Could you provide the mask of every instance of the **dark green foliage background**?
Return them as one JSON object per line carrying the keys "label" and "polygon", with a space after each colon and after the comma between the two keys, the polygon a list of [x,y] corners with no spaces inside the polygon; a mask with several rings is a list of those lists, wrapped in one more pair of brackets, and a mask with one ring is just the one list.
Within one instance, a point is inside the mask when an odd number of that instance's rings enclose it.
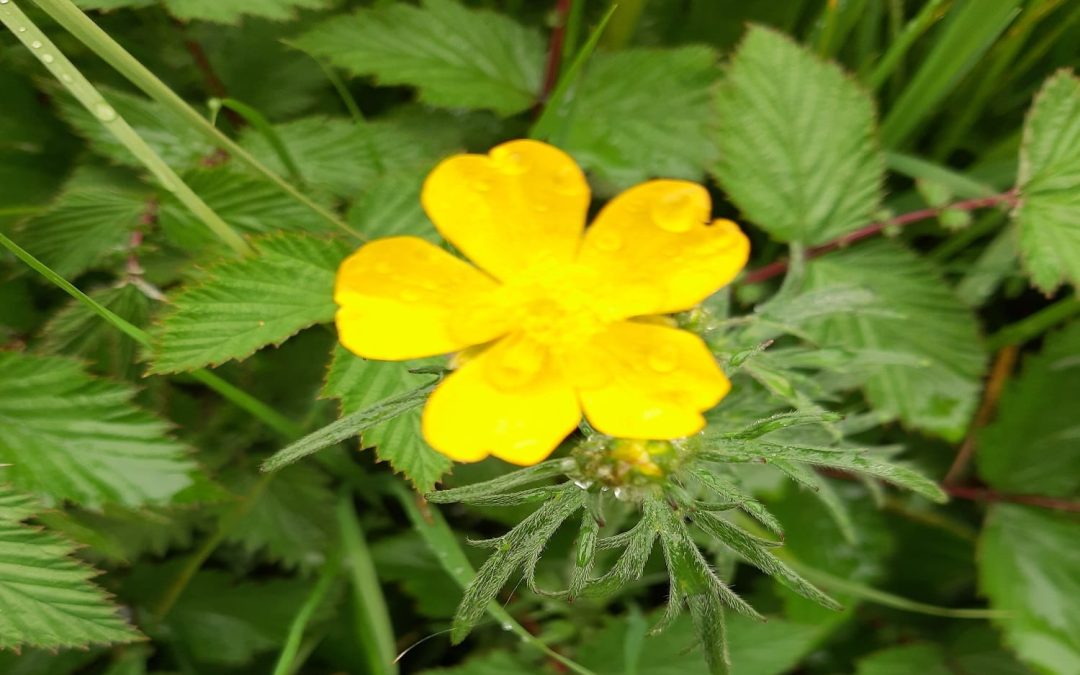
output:
{"label": "dark green foliage background", "polygon": [[[850,443],[888,449],[937,482],[960,454],[974,448],[945,504],[831,471],[791,476],[740,464],[737,478],[780,519],[786,534],[780,555],[846,606],[838,613],[806,601],[702,536],[697,542],[721,577],[770,621],[728,616],[729,654],[736,674],[1080,674],[1080,301],[1080,81],[1061,68],[1080,65],[1080,4],[1064,0],[623,0],[579,72],[569,66],[609,7],[600,0],[370,0],[76,0],[103,29],[244,149],[342,221],[338,228],[188,125],[175,110],[145,97],[30,0],[11,0],[54,40],[133,128],[254,251],[238,259],[46,70],[33,50],[0,31],[0,232],[148,336],[148,346],[124,334],[2,250],[0,265],[0,673],[33,675],[191,673],[305,673],[419,672],[464,675],[565,672],[565,667],[490,615],[457,647],[446,633],[460,598],[464,561],[446,562],[457,547],[430,546],[405,487],[461,486],[507,473],[498,460],[453,467],[418,437],[416,407],[271,475],[258,465],[299,436],[432,380],[408,369],[439,364],[366,362],[335,346],[330,292],[337,263],[364,238],[407,234],[440,240],[418,204],[421,180],[439,158],[535,133],[570,152],[588,172],[597,203],[650,176],[679,177],[709,184],[717,215],[740,221],[754,241],[750,275],[684,321],[706,332],[737,386],[711,417],[711,430],[728,431],[780,410],[836,410]],[[655,551],[642,577],[610,597],[562,601],[509,585],[500,597],[510,617],[552,649],[599,675],[708,673],[688,612],[657,637],[647,636],[669,593],[663,560]],[[502,535],[533,507],[442,506],[458,543]],[[784,276],[761,274],[770,264],[899,215],[876,239],[829,251]],[[573,530],[556,531],[536,572],[541,586],[564,587],[573,567]],[[270,407],[263,414],[208,387],[203,367]],[[565,36],[561,72],[574,74],[567,89],[545,80],[555,30]],[[381,657],[412,648],[396,667]],[[475,566],[488,552],[465,546]],[[740,352],[776,338],[766,351]]]}

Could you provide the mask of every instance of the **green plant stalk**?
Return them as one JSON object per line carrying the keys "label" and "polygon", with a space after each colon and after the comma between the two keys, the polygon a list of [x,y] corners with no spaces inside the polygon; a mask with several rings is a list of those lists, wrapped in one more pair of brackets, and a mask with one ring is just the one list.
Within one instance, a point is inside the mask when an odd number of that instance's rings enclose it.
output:
{"label": "green plant stalk", "polygon": [[[402,505],[410,521],[449,576],[463,589],[472,581],[475,571],[445,520],[434,505],[428,504],[425,512],[421,511],[416,501],[419,496],[411,492],[398,480],[390,486],[390,491]],[[579,675],[596,675],[594,672],[553,650],[522,626],[498,603],[492,601],[486,610],[505,630],[513,632],[523,641]]]}
{"label": "green plant stalk", "polygon": [[395,658],[395,640],[389,613],[369,551],[349,492],[343,491],[338,503],[337,518],[342,544],[345,568],[352,586],[353,612],[359,634],[358,638],[368,663],[368,670],[371,675],[396,675],[398,670]]}
{"label": "green plant stalk", "polygon": [[[0,244],[36,272],[102,317],[107,322],[146,348],[153,348],[149,334],[116,314],[87,295],[6,236],[0,232]],[[254,397],[208,371],[200,370],[190,373],[190,377],[204,384],[227,400],[255,417],[283,435],[292,438],[301,435],[302,429],[290,419],[282,415]]]}
{"label": "green plant stalk", "polygon": [[366,123],[366,119],[354,98],[349,91],[344,81],[332,66],[330,66],[320,60],[316,59],[316,61],[337,93],[347,111],[354,122],[358,124]]}
{"label": "green plant stalk", "polygon": [[967,76],[1020,11],[1021,0],[979,0],[960,3],[954,6],[933,47],[885,117],[879,129],[884,147],[894,149],[903,146],[928,119],[962,79]]}
{"label": "green plant stalk", "polygon": [[892,171],[909,177],[937,183],[946,187],[957,197],[963,199],[973,199],[992,196],[1000,191],[987,184],[980,182],[940,164],[914,156],[895,152],[885,152],[886,167]]}
{"label": "green plant stalk", "polygon": [[1080,300],[1074,295],[1060,300],[1034,314],[1003,328],[987,338],[987,350],[994,351],[1012,345],[1018,345],[1029,341],[1041,335],[1057,325],[1076,315],[1080,314]]}
{"label": "green plant stalk", "polygon": [[354,236],[363,239],[345,221],[301,192],[221,131],[174,92],[163,82],[89,18],[69,0],[33,0],[36,4],[60,25],[152,99],[173,111],[206,137],[211,142],[223,148],[232,156],[266,178],[284,192],[336,227]]}
{"label": "green plant stalk", "polygon": [[240,101],[229,98],[222,99],[212,99],[210,104],[228,109],[238,114],[267,140],[289,174],[290,179],[299,184],[303,184],[303,176],[298,166],[279,135],[271,123],[259,110]]}
{"label": "green plant stalk", "polygon": [[878,90],[888,79],[902,62],[903,58],[918,39],[937,21],[943,16],[951,0],[930,0],[921,9],[917,15],[908,22],[898,36],[892,40],[889,48],[869,74],[862,78],[867,87],[874,91]]}
{"label": "green plant stalk", "polygon": [[577,53],[578,45],[580,38],[584,14],[585,0],[571,0],[570,9],[567,17],[561,56],[561,63],[570,63]]}
{"label": "green plant stalk", "polygon": [[162,187],[171,192],[220,239],[237,253],[244,254],[251,250],[247,242],[209,207],[161,158],[107,102],[98,91],[36,25],[18,8],[13,0],[0,4],[0,20],[44,65],[55,78],[119,141],[153,174]]}
{"label": "green plant stalk", "polygon": [[1055,45],[1060,44],[1061,37],[1075,25],[1080,19],[1080,5],[1076,5],[1066,18],[1056,22],[1053,28],[1040,36],[1033,46],[1026,50],[1022,56],[1005,77],[1005,81],[1011,82],[1022,76],[1051,50]]}
{"label": "green plant stalk", "polygon": [[572,85],[576,83],[585,64],[595,50],[607,26],[619,6],[613,3],[605,15],[591,33],[586,42],[578,52],[570,66],[560,77],[549,97],[542,113],[530,129],[529,139],[545,139],[557,141],[562,134],[564,125],[556,130],[556,125],[562,112],[562,107],[567,103],[568,95]]}
{"label": "green plant stalk", "polygon": [[1064,0],[1043,0],[1027,7],[1001,41],[993,48],[988,56],[989,65],[981,71],[974,87],[974,92],[968,95],[966,91],[958,96],[964,102],[952,111],[946,127],[935,145],[934,156],[946,157],[958,146],[961,135],[969,129],[990,99],[998,89],[1008,82],[1004,77],[1005,72],[1015,59],[1038,24],[1058,7]]}
{"label": "green plant stalk", "polygon": [[[617,5],[620,11],[612,21],[610,29],[603,37],[603,46],[609,50],[616,50],[625,48],[631,41],[635,34],[646,4],[648,0],[617,0]],[[613,2],[609,10],[609,15],[616,7],[616,2]]]}
{"label": "green plant stalk", "polygon": [[264,474],[230,511],[219,519],[213,533],[203,541],[199,547],[188,559],[151,612],[156,620],[160,621],[166,617],[173,608],[188,585],[208,558],[232,530],[238,521],[243,518],[266,489],[273,478],[274,474]]}

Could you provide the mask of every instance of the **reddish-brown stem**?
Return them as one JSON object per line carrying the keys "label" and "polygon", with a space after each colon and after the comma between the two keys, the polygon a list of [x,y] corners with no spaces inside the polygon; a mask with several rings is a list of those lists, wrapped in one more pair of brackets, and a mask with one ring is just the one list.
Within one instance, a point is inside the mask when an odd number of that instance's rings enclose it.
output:
{"label": "reddish-brown stem", "polygon": [[[948,210],[968,211],[998,205],[1002,203],[1012,205],[1016,203],[1016,192],[1011,190],[1004,193],[987,197],[962,201],[941,207],[923,209],[900,215],[887,220],[871,224],[821,245],[811,247],[806,250],[806,258],[811,259],[867,238],[874,236],[891,227],[898,227],[935,217]],[[741,283],[752,284],[764,281],[784,273],[788,266],[787,260],[779,260],[750,271],[743,278]]]}
{"label": "reddish-brown stem", "polygon": [[1069,512],[1080,512],[1080,501],[1073,501],[1039,495],[1000,493],[988,488],[965,486],[942,486],[946,493],[953,497],[975,501],[992,502],[1003,502],[1019,504]]}
{"label": "reddish-brown stem", "polygon": [[555,23],[550,37],[548,54],[543,85],[540,95],[540,100],[544,101],[555,87],[559,74],[567,21],[571,5],[571,0],[556,0],[555,13]]}
{"label": "reddish-brown stem", "polygon": [[[959,486],[941,485],[942,489],[945,493],[954,498],[993,503],[1000,502],[1013,503],[1069,512],[1080,512],[1080,501],[1062,499],[1040,495],[1024,494],[1001,493],[989,488],[972,486]],[[856,476],[844,470],[825,468],[821,468],[818,473],[834,478],[846,480],[857,480]]]}
{"label": "reddish-brown stem", "polygon": [[943,484],[948,486],[957,484],[963,476],[975,452],[977,432],[991,421],[1006,382],[1014,369],[1020,348],[1015,345],[1010,345],[998,351],[985,387],[982,401],[969,430],[952,464],[943,480]]}

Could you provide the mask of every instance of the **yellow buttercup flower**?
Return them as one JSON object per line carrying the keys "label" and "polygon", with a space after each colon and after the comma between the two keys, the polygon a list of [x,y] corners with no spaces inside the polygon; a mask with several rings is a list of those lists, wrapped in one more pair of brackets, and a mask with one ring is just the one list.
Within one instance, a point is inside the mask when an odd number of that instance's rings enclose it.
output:
{"label": "yellow buttercup flower", "polygon": [[609,201],[586,231],[585,224],[591,194],[582,171],[566,153],[538,141],[518,140],[495,147],[488,155],[460,154],[438,164],[423,185],[422,205],[442,235],[478,266],[473,266],[423,239],[403,235],[367,243],[341,264],[336,281],[337,325],[341,344],[362,358],[404,360],[458,352],[458,368],[432,393],[422,415],[422,433],[432,447],[456,461],[473,462],[492,454],[514,464],[531,465],[546,458],[586,415],[593,427],[610,436],[643,439],[673,439],[694,434],[705,425],[701,413],[718,403],[731,386],[701,338],[656,320],[656,316],[689,309],[729,282],[746,265],[749,241],[735,224],[724,219],[710,222],[711,204],[707,191],[697,183],[656,179],[630,189]]}

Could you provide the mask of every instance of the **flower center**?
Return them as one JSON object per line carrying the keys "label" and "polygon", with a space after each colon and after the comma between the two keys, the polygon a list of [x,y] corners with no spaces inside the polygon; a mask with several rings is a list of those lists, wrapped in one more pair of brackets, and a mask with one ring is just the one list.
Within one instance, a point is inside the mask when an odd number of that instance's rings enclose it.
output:
{"label": "flower center", "polygon": [[504,285],[511,327],[525,337],[557,351],[582,344],[604,329],[615,317],[605,317],[595,295],[596,274],[587,268],[574,264],[540,265]]}

